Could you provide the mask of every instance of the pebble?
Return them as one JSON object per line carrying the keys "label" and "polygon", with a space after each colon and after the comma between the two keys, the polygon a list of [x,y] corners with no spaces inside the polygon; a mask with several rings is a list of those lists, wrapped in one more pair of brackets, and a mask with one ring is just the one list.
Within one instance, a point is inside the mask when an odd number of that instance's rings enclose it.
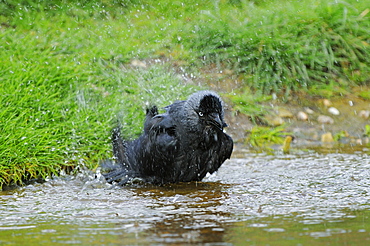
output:
{"label": "pebble", "polygon": [[361,145],[363,144],[362,139],[356,139],[356,144]]}
{"label": "pebble", "polygon": [[317,121],[322,124],[333,124],[334,122],[334,121],[330,116],[320,115],[319,117],[318,115]]}
{"label": "pebble", "polygon": [[278,117],[275,117],[272,119],[271,120],[269,123],[273,126],[279,126],[283,124],[284,124],[284,120],[280,117],[276,116]]}
{"label": "pebble", "polygon": [[321,142],[325,143],[329,143],[334,142],[334,139],[331,132],[327,132],[329,133],[325,133],[321,135]]}
{"label": "pebble", "polygon": [[322,101],[324,106],[328,107],[332,105],[331,101],[327,99],[323,99],[323,101]]}
{"label": "pebble", "polygon": [[340,114],[339,110],[334,107],[330,107],[328,110],[328,112],[334,115],[339,115]]}
{"label": "pebble", "polygon": [[314,114],[314,111],[311,109],[307,107],[305,109],[306,113],[310,114]]}
{"label": "pebble", "polygon": [[147,67],[146,63],[143,62],[137,59],[133,59],[131,62],[131,65],[135,67],[143,68],[147,68]]}
{"label": "pebble", "polygon": [[292,118],[295,116],[288,110],[283,108],[279,108],[278,111],[278,116],[284,118]]}
{"label": "pebble", "polygon": [[367,119],[370,117],[370,111],[368,110],[361,110],[358,115],[362,118]]}
{"label": "pebble", "polygon": [[308,116],[307,113],[303,112],[304,111],[299,111],[297,114],[297,119],[303,121],[307,121],[308,120]]}

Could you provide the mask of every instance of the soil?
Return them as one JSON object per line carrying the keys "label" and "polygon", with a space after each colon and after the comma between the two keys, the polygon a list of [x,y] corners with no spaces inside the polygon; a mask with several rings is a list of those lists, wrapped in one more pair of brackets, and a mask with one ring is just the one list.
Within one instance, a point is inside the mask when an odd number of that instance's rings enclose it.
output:
{"label": "soil", "polygon": [[[370,101],[361,99],[362,98],[352,95],[347,95],[342,97],[329,100],[321,98],[305,97],[296,98],[287,102],[283,102],[276,100],[264,104],[268,112],[265,116],[265,123],[272,127],[283,124],[286,131],[294,137],[292,146],[319,146],[323,144],[337,144],[364,145],[369,143],[369,138],[365,134],[366,125],[370,125],[370,119],[362,113],[370,111]],[[252,129],[256,125],[251,122],[247,116],[234,111],[230,104],[226,113],[226,117],[229,127],[226,131],[232,136],[236,143],[244,143],[247,136],[247,131]],[[331,118],[332,122],[325,123],[319,122],[319,116],[327,116]],[[307,120],[299,120],[298,112],[303,112],[307,116]],[[337,116],[329,112],[335,108],[339,113]],[[332,139],[324,137],[331,133]]]}

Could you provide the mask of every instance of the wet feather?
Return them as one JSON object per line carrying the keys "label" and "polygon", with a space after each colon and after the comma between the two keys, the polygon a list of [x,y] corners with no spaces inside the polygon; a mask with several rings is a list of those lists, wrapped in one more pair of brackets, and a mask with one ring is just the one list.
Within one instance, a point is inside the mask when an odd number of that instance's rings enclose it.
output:
{"label": "wet feather", "polygon": [[147,183],[160,184],[195,181],[200,181],[209,173],[217,171],[224,161],[230,157],[233,149],[233,140],[223,130],[227,125],[224,121],[223,100],[213,91],[201,91],[193,94],[186,101],[178,101],[164,108],[166,113],[159,114],[156,105],[147,110],[143,134],[138,138],[132,141],[123,140],[119,127],[115,128],[112,133],[113,152],[115,159],[115,163],[104,162],[102,167],[108,171],[104,175],[108,182],[116,182],[120,185],[126,184],[137,177]]}

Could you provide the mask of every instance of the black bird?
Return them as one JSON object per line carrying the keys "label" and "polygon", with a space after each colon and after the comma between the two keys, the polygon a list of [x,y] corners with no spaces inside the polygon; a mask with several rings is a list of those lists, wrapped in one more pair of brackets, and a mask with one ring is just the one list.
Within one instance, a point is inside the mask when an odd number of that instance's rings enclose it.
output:
{"label": "black bird", "polygon": [[140,137],[132,141],[126,141],[121,138],[120,127],[115,128],[112,133],[113,151],[116,163],[106,162],[102,164],[103,169],[108,169],[108,173],[103,174],[108,182],[116,181],[120,185],[126,184],[135,178],[139,178],[147,183],[160,184],[196,181],[200,181],[209,173],[215,172],[226,159],[230,158],[233,148],[233,139],[222,131],[227,125],[224,120],[223,100],[213,91],[200,91],[193,94],[185,101],[177,101],[170,105],[165,107],[165,113],[159,114],[156,105],[147,110],[144,126],[144,131]]}

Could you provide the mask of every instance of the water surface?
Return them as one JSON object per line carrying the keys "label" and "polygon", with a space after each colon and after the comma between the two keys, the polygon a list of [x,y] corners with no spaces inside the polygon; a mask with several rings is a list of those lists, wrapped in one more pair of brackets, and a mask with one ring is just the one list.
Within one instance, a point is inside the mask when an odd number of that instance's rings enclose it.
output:
{"label": "water surface", "polygon": [[0,192],[0,245],[64,245],[68,244],[101,245],[186,245],[194,244],[211,245],[349,245],[367,245],[370,241],[370,170],[370,159],[365,150],[348,153],[318,153],[314,151],[299,152],[288,155],[241,152],[234,154],[234,158],[224,164],[217,173],[207,177],[205,181],[164,186],[135,186],[119,188],[106,184],[101,176],[90,172],[83,172],[75,176],[67,176],[51,179],[42,184],[35,184],[9,191]]}

